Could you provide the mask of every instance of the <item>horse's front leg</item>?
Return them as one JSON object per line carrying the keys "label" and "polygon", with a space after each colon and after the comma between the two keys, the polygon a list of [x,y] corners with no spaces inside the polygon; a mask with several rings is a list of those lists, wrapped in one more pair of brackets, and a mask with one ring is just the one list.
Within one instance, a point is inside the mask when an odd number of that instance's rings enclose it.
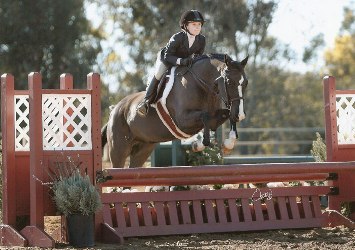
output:
{"label": "horse's front leg", "polygon": [[210,130],[216,131],[219,126],[225,122],[228,117],[229,111],[230,110],[224,109],[219,109],[215,111],[215,113],[211,116],[209,113],[205,112],[202,115],[202,121],[204,126],[203,143],[204,146],[209,146],[210,144]]}
{"label": "horse's front leg", "polygon": [[205,146],[209,146],[210,144],[210,116],[208,112],[202,114],[202,121],[204,126],[203,139],[203,145]]}

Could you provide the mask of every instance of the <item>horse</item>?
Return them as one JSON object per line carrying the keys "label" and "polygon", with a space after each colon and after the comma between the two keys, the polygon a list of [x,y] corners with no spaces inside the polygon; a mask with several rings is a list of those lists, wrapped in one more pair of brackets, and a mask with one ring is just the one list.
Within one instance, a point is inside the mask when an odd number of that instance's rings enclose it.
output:
{"label": "horse", "polygon": [[[230,56],[223,54],[212,54],[202,56],[194,60],[192,65],[175,67],[175,74],[174,83],[170,92],[166,99],[166,106],[171,118],[179,129],[187,135],[194,135],[203,129],[203,144],[207,147],[210,143],[210,130],[214,131],[228,119],[233,123],[237,122],[245,118],[244,109],[244,95],[248,82],[244,69],[247,63],[248,57],[241,61],[233,61]],[[147,115],[143,117],[136,112],[136,107],[143,100],[145,91],[128,95],[117,103],[111,111],[109,119],[101,130],[102,148],[108,142],[109,156],[112,168],[124,168],[126,160],[130,156],[129,168],[142,167],[154,149],[157,143],[175,140],[176,136],[164,125],[155,108],[150,107]],[[226,107],[222,108],[223,102]]]}

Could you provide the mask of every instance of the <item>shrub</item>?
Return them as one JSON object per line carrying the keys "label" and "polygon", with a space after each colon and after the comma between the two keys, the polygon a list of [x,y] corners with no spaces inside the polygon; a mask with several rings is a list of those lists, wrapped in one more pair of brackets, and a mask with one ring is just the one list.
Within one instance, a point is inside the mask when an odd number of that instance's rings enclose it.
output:
{"label": "shrub", "polygon": [[203,151],[197,152],[193,152],[192,150],[188,150],[186,151],[187,155],[187,160],[188,164],[193,166],[206,165],[219,165],[223,164],[223,154],[221,148],[217,143],[216,141],[212,141],[210,147],[206,147]]}
{"label": "shrub", "polygon": [[311,153],[313,156],[316,162],[322,162],[326,161],[326,146],[320,134],[317,131],[316,136],[317,137],[315,141],[313,141],[312,146]]}
{"label": "shrub", "polygon": [[87,174],[81,174],[79,166],[80,164],[76,165],[70,157],[67,158],[69,162],[61,162],[57,163],[57,171],[51,174],[52,182],[50,186],[53,193],[53,199],[59,212],[66,216],[76,214],[90,215],[95,213],[102,205],[99,193]]}
{"label": "shrub", "polygon": [[82,176],[79,170],[77,169],[68,177],[61,178],[53,183],[52,189],[53,191],[53,198],[56,204],[58,211],[67,216],[74,214],[79,214],[88,215],[93,214],[101,207],[101,203],[99,194],[95,187],[92,184],[90,179],[88,175]]}

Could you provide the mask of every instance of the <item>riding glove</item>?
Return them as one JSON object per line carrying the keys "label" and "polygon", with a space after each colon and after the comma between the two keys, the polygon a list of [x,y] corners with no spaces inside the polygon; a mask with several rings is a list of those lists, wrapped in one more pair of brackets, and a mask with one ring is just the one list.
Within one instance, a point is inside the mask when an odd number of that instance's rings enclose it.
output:
{"label": "riding glove", "polygon": [[192,58],[183,58],[185,59],[181,59],[180,64],[180,65],[184,66],[188,66],[188,65],[192,64]]}

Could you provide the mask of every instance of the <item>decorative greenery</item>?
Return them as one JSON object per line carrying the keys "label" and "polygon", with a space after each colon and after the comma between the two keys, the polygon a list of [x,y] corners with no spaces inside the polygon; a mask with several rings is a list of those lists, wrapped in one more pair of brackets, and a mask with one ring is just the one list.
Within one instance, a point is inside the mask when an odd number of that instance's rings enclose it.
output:
{"label": "decorative greenery", "polygon": [[[216,139],[211,141],[211,147],[206,147],[203,151],[195,152],[191,151],[193,150],[188,150],[186,151],[187,155],[187,160],[188,164],[192,166],[209,165],[223,165],[224,160],[223,159],[223,152],[221,146],[217,143]],[[216,184],[212,186],[215,189],[221,189],[223,186],[223,184]],[[189,190],[182,187],[178,186],[178,188],[174,191],[179,190]]]}
{"label": "decorative greenery", "polygon": [[190,190],[190,186],[178,186],[180,185],[171,187],[171,191],[186,191]]}
{"label": "decorative greenery", "polygon": [[[326,146],[320,134],[317,131],[316,136],[316,140],[312,142],[312,146],[311,153],[314,158],[316,162],[322,162],[326,161]],[[308,182],[311,186],[318,185],[324,185],[324,182],[322,181],[310,181]]]}
{"label": "decorative greenery", "polygon": [[[326,160],[326,145],[320,134],[317,131],[316,135],[317,137],[316,141],[314,141],[313,140],[311,153],[316,161],[317,162],[325,162]],[[341,211],[340,211],[344,216],[349,217],[351,213],[351,211],[355,211],[355,207],[354,203],[348,202],[343,202],[341,205]],[[312,186],[313,184],[313,183],[324,185],[324,182],[310,182]]]}
{"label": "decorative greenery", "polygon": [[92,183],[88,175],[86,174],[81,174],[79,167],[68,157],[69,162],[63,163],[57,163],[57,172],[51,175],[53,182],[51,185],[51,188],[53,192],[53,199],[59,212],[66,216],[74,214],[79,214],[88,215],[93,214],[100,209],[102,205],[98,191]]}
{"label": "decorative greenery", "polygon": [[313,156],[316,162],[322,162],[326,161],[326,146],[320,134],[317,131],[316,136],[317,137],[316,141],[313,141],[312,146],[311,153]]}
{"label": "decorative greenery", "polygon": [[192,150],[188,150],[186,151],[187,155],[187,160],[188,164],[193,166],[206,165],[222,165],[223,163],[223,154],[221,148],[215,140],[213,140],[210,147],[206,147],[203,151],[197,152],[193,152]]}

